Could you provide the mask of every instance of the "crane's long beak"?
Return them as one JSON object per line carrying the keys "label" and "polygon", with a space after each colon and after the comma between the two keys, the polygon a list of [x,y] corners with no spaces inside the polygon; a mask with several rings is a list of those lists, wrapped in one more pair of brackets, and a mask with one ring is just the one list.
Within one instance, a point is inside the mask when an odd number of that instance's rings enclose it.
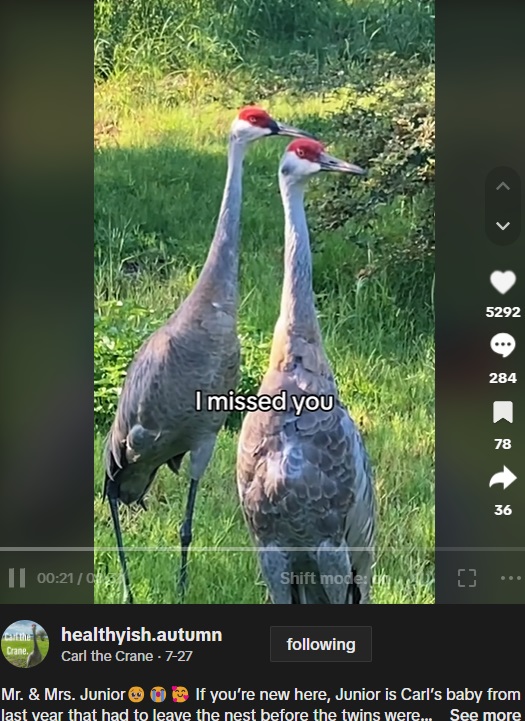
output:
{"label": "crane's long beak", "polygon": [[320,160],[321,170],[326,171],[335,171],[355,174],[360,175],[366,175],[367,171],[359,166],[337,158],[326,153],[323,153]]}
{"label": "crane's long beak", "polygon": [[317,139],[315,136],[308,132],[280,122],[274,120],[274,124],[272,127],[273,134],[285,136],[297,137],[301,138],[307,138],[315,140]]}

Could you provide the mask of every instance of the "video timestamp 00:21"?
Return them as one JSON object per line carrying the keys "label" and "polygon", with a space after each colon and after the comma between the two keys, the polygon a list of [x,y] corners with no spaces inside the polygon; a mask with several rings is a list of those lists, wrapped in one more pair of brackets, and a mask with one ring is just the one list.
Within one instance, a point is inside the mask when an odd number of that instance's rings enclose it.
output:
{"label": "video timestamp 00:21", "polygon": [[[42,584],[48,584],[55,585],[66,584],[79,586],[82,584],[94,585],[97,580],[97,574],[93,572],[69,572],[65,571],[61,572],[49,572],[39,572],[36,576],[37,583]],[[120,573],[109,574],[111,573],[105,573],[104,576],[106,579],[109,575],[113,575],[118,579],[122,578]]]}

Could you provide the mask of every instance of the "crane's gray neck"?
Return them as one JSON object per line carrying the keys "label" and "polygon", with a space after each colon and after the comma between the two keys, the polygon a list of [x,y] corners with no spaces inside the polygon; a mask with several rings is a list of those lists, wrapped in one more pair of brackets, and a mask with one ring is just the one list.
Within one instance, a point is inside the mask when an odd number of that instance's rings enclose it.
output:
{"label": "crane's gray neck", "polygon": [[239,258],[240,215],[241,211],[243,162],[247,146],[230,134],[228,150],[228,169],[219,216],[215,232],[206,261],[202,270],[198,285],[207,288],[217,302],[237,304],[237,289]]}
{"label": "crane's gray neck", "polygon": [[321,340],[321,336],[315,308],[312,281],[312,261],[309,236],[304,206],[305,183],[291,183],[285,174],[279,173],[279,184],[284,207],[285,225],[285,264],[279,323],[288,334],[299,335],[312,341]]}

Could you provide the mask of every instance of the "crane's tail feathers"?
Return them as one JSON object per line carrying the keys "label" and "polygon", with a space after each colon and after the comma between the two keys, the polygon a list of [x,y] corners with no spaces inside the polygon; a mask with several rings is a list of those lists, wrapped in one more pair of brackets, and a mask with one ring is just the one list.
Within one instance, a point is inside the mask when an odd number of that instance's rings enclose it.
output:
{"label": "crane's tail feathers", "polygon": [[110,480],[114,480],[119,471],[121,471],[126,463],[125,458],[123,454],[125,442],[118,440],[115,433],[112,428],[105,438],[104,445],[104,462],[106,474],[109,476]]}
{"label": "crane's tail feathers", "polygon": [[102,493],[102,499],[104,500],[108,499],[109,501],[110,490],[110,486],[113,482],[113,480],[109,475],[106,471],[104,479],[104,483]]}
{"label": "crane's tail feathers", "polygon": [[104,480],[102,495],[103,501],[107,498],[110,502],[112,498],[113,499],[118,500],[118,484],[114,477],[111,473],[106,470]]}
{"label": "crane's tail feathers", "polygon": [[123,470],[124,464],[120,461],[119,445],[115,446],[114,434],[110,431],[105,440],[104,451],[104,458],[105,476],[102,496],[104,500],[113,496],[116,498],[118,497],[117,488],[117,475]]}

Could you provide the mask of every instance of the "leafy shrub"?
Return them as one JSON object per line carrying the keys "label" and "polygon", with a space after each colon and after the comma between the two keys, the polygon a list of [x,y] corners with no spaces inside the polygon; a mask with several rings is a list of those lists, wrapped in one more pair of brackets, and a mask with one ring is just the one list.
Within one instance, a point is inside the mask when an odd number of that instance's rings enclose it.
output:
{"label": "leafy shrub", "polygon": [[364,278],[380,273],[401,307],[419,306],[429,303],[434,267],[434,191],[435,139],[433,74],[414,71],[413,63],[396,65],[396,77],[385,76],[369,93],[351,101],[343,112],[339,111],[330,117],[327,123],[340,153],[368,169],[368,178],[353,182],[342,176],[335,178],[331,187],[325,184],[311,195],[309,202],[315,204],[312,226],[314,234],[322,240],[327,229],[341,232],[358,250],[351,255],[355,267],[356,257],[360,265],[355,270],[358,277]]}

